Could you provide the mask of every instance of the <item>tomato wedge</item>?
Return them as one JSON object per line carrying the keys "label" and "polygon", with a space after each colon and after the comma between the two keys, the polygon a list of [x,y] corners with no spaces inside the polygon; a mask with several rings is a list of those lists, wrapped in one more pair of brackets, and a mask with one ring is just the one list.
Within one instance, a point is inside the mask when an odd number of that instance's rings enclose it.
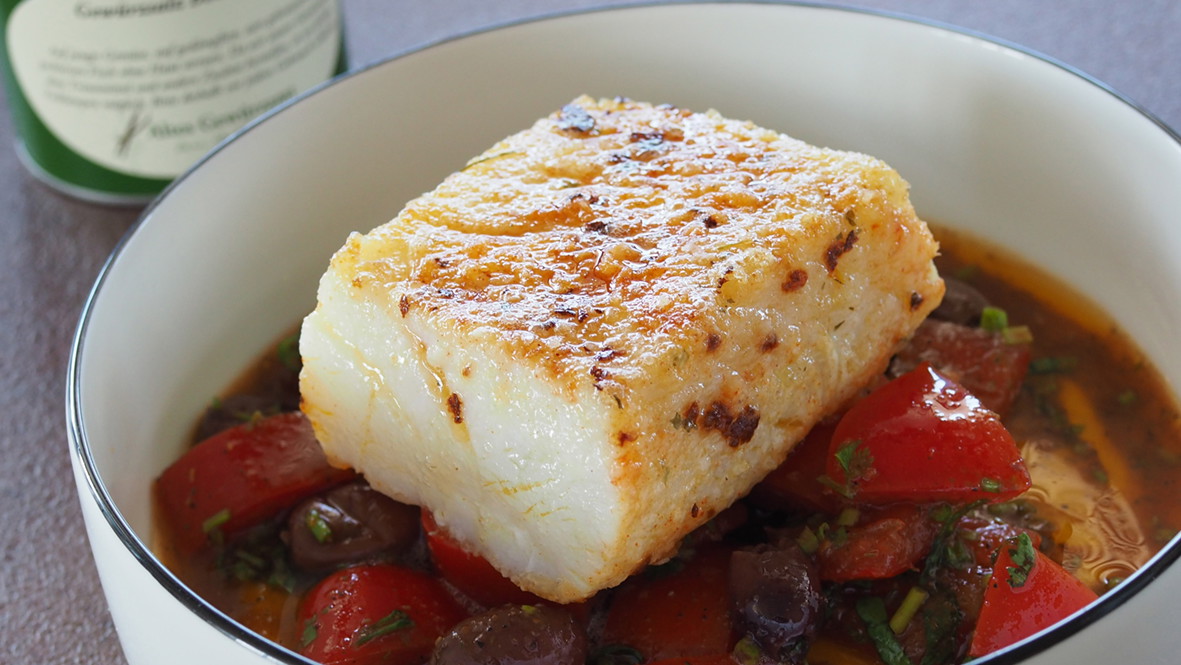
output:
{"label": "tomato wedge", "polygon": [[391,564],[373,564],[343,569],[327,577],[309,591],[301,603],[298,615],[302,654],[324,665],[416,665],[424,661],[431,651],[436,640],[468,615],[438,580],[417,571]]}
{"label": "tomato wedge", "polygon": [[437,570],[448,582],[465,595],[486,607],[492,607],[503,604],[534,604],[546,602],[534,594],[523,590],[499,572],[483,557],[467,550],[436,523],[430,512],[424,509],[422,513],[422,523],[428,547]]}
{"label": "tomato wedge", "polygon": [[855,580],[887,579],[919,567],[922,560],[930,551],[940,526],[923,507],[904,504],[888,508],[859,524],[847,528],[840,539],[823,541],[817,553],[817,565],[820,578],[827,581],[844,582]]}
{"label": "tomato wedge", "polygon": [[728,588],[729,551],[723,548],[710,548],[699,552],[682,565],[676,562],[664,565],[674,566],[674,570],[654,569],[633,577],[620,586],[613,599],[605,621],[602,643],[607,644],[626,645],[638,650],[646,662],[673,658],[694,660],[729,653],[733,645]]}
{"label": "tomato wedge", "polygon": [[882,504],[906,501],[923,503],[944,502],[964,504],[980,498],[1001,502],[1015,497],[1030,488],[1030,478],[1016,444],[996,414],[959,385],[923,362],[915,369],[883,385],[852,406],[836,426],[826,465],[827,476],[857,503]]}
{"label": "tomato wedge", "polygon": [[305,497],[354,477],[354,472],[330,467],[307,419],[297,411],[249,422],[219,433],[194,446],[161,474],[156,483],[156,492],[163,519],[182,551],[193,552],[203,546],[216,533],[231,534],[266,520]]}
{"label": "tomato wedge", "polygon": [[1033,547],[1029,537],[1019,537],[1000,550],[991,580],[985,592],[983,604],[969,651],[970,658],[976,658],[1005,647],[1053,625],[1097,599],[1098,595],[1048,557]]}
{"label": "tomato wedge", "polygon": [[1030,344],[1007,342],[1001,333],[934,319],[928,319],[920,325],[907,345],[900,350],[893,362],[893,367],[912,368],[925,361],[930,363],[943,374],[954,379],[977,397],[989,409],[1004,415],[1016,398],[1029,368],[1031,353]]}

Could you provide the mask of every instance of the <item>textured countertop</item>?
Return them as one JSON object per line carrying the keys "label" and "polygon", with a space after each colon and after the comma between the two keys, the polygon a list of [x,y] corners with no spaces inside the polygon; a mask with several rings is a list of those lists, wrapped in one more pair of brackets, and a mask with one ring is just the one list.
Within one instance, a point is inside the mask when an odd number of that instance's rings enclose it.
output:
{"label": "textured countertop", "polygon": [[[35,181],[20,165],[15,154],[13,130],[7,114],[0,112],[0,419],[0,460],[0,515],[4,515],[0,553],[0,665],[74,663],[112,665],[124,661],[89,551],[69,464],[64,415],[65,372],[70,341],[85,297],[108,254],[137,218],[138,209],[99,206],[70,199]],[[957,26],[1023,46],[1070,65],[1102,81],[1171,127],[1181,129],[1181,3],[1176,0],[1138,0],[1122,3],[1099,0],[866,0],[856,3],[834,3],[899,13]],[[635,3],[592,0],[344,0],[350,61],[354,67],[473,30],[552,13]]]}

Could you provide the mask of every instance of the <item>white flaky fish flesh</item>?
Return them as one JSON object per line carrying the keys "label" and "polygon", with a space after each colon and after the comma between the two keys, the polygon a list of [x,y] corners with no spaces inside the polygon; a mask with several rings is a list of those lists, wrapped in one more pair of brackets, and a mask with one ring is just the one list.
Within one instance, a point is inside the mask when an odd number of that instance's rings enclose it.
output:
{"label": "white flaky fish flesh", "polygon": [[909,203],[907,183],[882,161],[860,154],[818,148],[755,125],[667,106],[583,97],[490,148],[378,229],[349,237],[320,280],[317,309],[304,321],[301,341],[303,406],[330,460],[359,470],[375,488],[400,500],[423,506],[451,535],[525,589],[557,602],[578,601],[674,554],[681,538],[748,492],[817,421],[840,407],[883,370],[894,350],[941,300],[944,286],[932,263],[938,246]]}

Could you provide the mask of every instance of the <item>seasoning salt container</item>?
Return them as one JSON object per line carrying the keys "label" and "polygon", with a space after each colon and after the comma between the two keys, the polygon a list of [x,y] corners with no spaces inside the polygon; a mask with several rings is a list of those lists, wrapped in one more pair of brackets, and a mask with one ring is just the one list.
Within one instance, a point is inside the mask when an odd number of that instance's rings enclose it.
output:
{"label": "seasoning salt container", "polygon": [[0,0],[0,60],[21,159],[34,176],[66,193],[95,202],[133,204],[146,202],[228,135],[259,114],[342,71],[347,67],[339,0],[20,0]]}

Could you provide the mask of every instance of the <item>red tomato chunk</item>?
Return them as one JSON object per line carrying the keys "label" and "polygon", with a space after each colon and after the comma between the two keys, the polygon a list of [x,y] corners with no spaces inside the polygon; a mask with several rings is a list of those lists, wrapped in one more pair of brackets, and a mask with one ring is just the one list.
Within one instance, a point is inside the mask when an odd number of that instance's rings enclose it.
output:
{"label": "red tomato chunk", "polygon": [[[1046,311],[1027,307],[1021,317],[1038,321],[1037,342],[1023,325],[1017,335],[978,294],[962,300],[958,319],[927,320],[859,399],[818,425],[746,496],[683,540],[675,557],[581,603],[562,607],[525,591],[437,524],[430,512],[378,494],[362,477],[329,466],[305,418],[296,413],[254,418],[198,443],[158,478],[155,491],[167,552],[180,560],[180,577],[230,616],[324,665],[464,665],[476,663],[635,665],[828,665],[952,665],[996,651],[1049,627],[1092,602],[1097,595],[1055,560],[1077,555],[1079,531],[1092,525],[1071,521],[1040,491],[1024,494],[1032,485],[1017,440],[1080,470],[1078,485],[1109,492],[1123,486],[1088,449],[1069,415],[1071,402],[1055,395],[1056,373],[1072,364],[1043,357],[1027,378],[1033,348],[1057,352],[1071,342],[1043,343]],[[295,408],[297,392],[274,399],[264,381],[205,421],[228,427],[245,412]],[[1166,430],[1145,408],[1119,421],[1121,444],[1135,428]],[[1116,407],[1099,403],[1095,377],[1074,376],[1108,426]],[[986,330],[972,322],[985,320],[980,308],[993,312]]]}
{"label": "red tomato chunk", "polygon": [[992,578],[985,593],[983,604],[969,652],[970,658],[977,658],[1017,642],[1059,622],[1097,599],[1097,595],[1050,558],[1034,548],[1029,539],[1020,537],[1001,549],[996,561]]}
{"label": "red tomato chunk", "polygon": [[189,552],[199,549],[212,537],[239,532],[274,516],[305,497],[353,478],[355,474],[329,465],[308,421],[300,413],[286,413],[249,422],[217,434],[195,446],[161,474],[156,484],[158,505],[179,549]]}
{"label": "red tomato chunk", "polygon": [[851,407],[838,424],[831,443],[826,467],[828,475],[855,503],[882,504],[902,501],[967,503],[979,499],[996,502],[1014,498],[1030,488],[1030,479],[1014,440],[995,413],[984,408],[976,397],[925,363],[910,372],[882,386]]}
{"label": "red tomato chunk", "polygon": [[438,580],[421,572],[389,564],[353,566],[330,575],[305,595],[300,609],[301,653],[326,665],[414,665],[426,659],[438,638],[467,615]]}

